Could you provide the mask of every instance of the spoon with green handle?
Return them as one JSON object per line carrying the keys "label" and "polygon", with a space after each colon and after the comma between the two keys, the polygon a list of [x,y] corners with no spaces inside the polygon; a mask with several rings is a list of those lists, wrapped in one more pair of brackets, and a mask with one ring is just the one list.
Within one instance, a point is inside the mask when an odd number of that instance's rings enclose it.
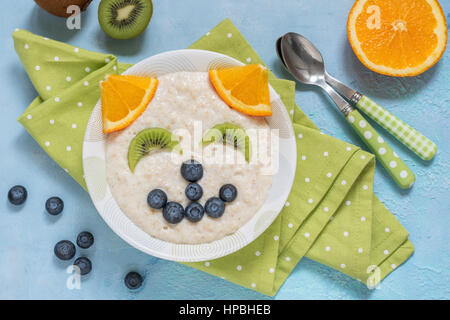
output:
{"label": "spoon with green handle", "polygon": [[342,95],[361,111],[362,111],[399,140],[401,142],[420,157],[425,160],[431,160],[435,155],[437,151],[437,147],[433,142],[411,127],[374,102],[372,100],[334,78],[325,71],[325,78],[326,82],[335,88]]}
{"label": "spoon with green handle", "polygon": [[325,77],[326,73],[322,56],[318,50],[307,39],[296,33],[288,33],[277,40],[277,52],[281,60],[289,72],[299,81],[305,84],[315,85],[320,87],[327,92],[330,97],[335,103],[341,112],[345,115],[347,120],[361,138],[367,145],[394,180],[401,188],[409,188],[415,183],[415,177],[413,173],[376,131],[370,125],[357,110],[352,107],[338,92],[326,82]]}

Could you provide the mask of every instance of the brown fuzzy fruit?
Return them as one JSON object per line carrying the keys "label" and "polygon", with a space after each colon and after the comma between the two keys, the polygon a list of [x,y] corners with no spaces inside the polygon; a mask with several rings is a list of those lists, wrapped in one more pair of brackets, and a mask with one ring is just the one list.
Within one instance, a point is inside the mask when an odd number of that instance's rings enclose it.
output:
{"label": "brown fuzzy fruit", "polygon": [[93,0],[34,0],[40,7],[49,13],[59,17],[68,17],[72,14],[67,12],[67,8],[71,5],[77,5],[80,7],[81,11],[85,11],[91,2]]}

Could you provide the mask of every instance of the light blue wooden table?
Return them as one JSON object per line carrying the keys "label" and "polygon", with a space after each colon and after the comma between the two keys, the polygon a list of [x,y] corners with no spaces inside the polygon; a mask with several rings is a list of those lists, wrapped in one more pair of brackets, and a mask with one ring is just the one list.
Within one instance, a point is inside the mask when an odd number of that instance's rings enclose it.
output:
{"label": "light blue wooden table", "polygon": [[[389,136],[384,136],[416,174],[417,182],[411,191],[401,191],[379,165],[375,179],[375,192],[408,230],[416,249],[414,256],[385,280],[378,290],[370,291],[361,284],[340,273],[307,259],[300,262],[279,292],[276,299],[450,299],[450,193],[450,136],[448,127],[450,120],[450,57],[448,49],[438,65],[419,77],[404,79],[384,77],[368,71],[357,61],[347,41],[346,19],[353,0],[287,0],[283,1],[269,0],[155,0],[155,12],[149,28],[144,35],[129,41],[115,41],[104,35],[97,22],[97,1],[83,14],[82,29],[77,32],[65,29],[65,20],[53,17],[36,7],[31,0],[3,1],[0,14],[1,64],[0,90],[1,94],[0,111],[0,292],[0,298],[87,299],[97,298],[106,299],[268,299],[263,295],[181,265],[148,256],[129,246],[111,231],[96,212],[88,195],[60,168],[54,163],[15,120],[36,95],[13,49],[12,32],[17,27],[87,49],[116,54],[122,62],[134,62],[163,51],[185,48],[222,20],[229,17],[278,77],[291,79],[278,63],[274,48],[276,38],[288,31],[299,32],[311,39],[322,52],[330,73],[362,91],[434,141],[439,149],[437,157],[430,163],[424,162]],[[96,243],[87,252],[93,263],[93,271],[81,285],[81,290],[67,290],[65,265],[53,256],[53,244],[62,239],[75,240],[76,234],[87,229],[95,235]],[[297,85],[296,101],[311,119],[326,133],[358,145],[362,144],[326,96],[321,91]],[[9,188],[17,183],[28,187],[29,197],[23,209],[13,208],[6,199]],[[145,286],[137,292],[130,292],[123,284],[123,275],[132,268],[146,275]],[[60,217],[51,217],[43,211],[45,200],[54,194],[64,198],[66,208]],[[446,16],[450,20],[450,2],[441,0]]]}

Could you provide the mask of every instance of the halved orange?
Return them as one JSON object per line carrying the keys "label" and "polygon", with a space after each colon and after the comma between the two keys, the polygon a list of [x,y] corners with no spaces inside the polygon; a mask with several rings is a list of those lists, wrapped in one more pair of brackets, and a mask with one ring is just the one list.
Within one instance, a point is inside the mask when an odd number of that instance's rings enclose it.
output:
{"label": "halved orange", "polygon": [[245,65],[247,66],[213,70],[209,70],[209,77],[217,93],[230,107],[248,115],[257,116],[271,116],[272,112],[270,102],[270,97],[268,79],[268,69],[258,64]]}
{"label": "halved orange", "polygon": [[101,91],[103,126],[103,132],[108,133],[124,129],[132,123],[143,113],[154,96],[158,85],[158,79],[125,75],[110,75],[101,85]]}
{"label": "halved orange", "polygon": [[447,42],[447,23],[442,9],[437,0],[357,0],[350,11],[347,23],[347,28],[349,40],[355,54],[366,67],[381,74],[401,77],[418,75],[430,68],[439,61],[445,50]]}

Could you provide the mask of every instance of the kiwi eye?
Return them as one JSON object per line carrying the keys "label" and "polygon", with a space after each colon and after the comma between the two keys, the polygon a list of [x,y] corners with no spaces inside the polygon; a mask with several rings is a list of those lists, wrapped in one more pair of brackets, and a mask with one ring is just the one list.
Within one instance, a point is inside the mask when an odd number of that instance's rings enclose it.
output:
{"label": "kiwi eye", "polygon": [[232,145],[237,149],[243,152],[247,162],[250,162],[251,156],[251,145],[250,140],[244,129],[237,125],[228,122],[216,125],[207,131],[204,135],[202,139],[202,144],[207,144],[213,142],[220,142],[224,144],[228,144]]}
{"label": "kiwi eye", "polygon": [[153,151],[160,149],[167,149],[171,150],[175,148],[179,147],[179,143],[176,137],[169,131],[165,129],[161,128],[149,128],[141,131],[134,137],[129,146],[128,153],[128,164],[131,171],[134,172],[136,166],[141,159],[145,156],[149,154]]}

